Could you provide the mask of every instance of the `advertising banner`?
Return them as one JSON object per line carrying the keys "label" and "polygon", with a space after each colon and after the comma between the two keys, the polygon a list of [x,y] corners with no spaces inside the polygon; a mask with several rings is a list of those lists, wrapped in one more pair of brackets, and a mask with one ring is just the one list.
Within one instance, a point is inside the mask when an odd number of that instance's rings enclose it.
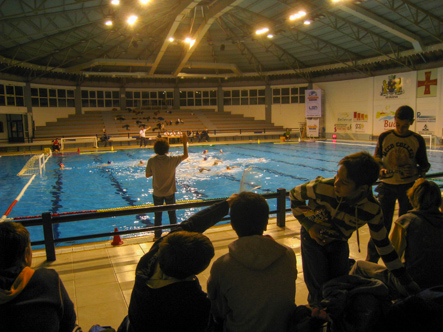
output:
{"label": "advertising banner", "polygon": [[311,117],[321,117],[322,115],[322,106],[321,93],[321,89],[314,89],[312,90],[306,90],[305,93],[305,116],[306,118]]}
{"label": "advertising banner", "polygon": [[424,110],[417,111],[416,118],[416,130],[419,134],[424,135],[436,135],[436,109],[422,109]]}
{"label": "advertising banner", "polygon": [[317,118],[310,118],[312,119],[307,119],[307,127],[306,136],[309,137],[319,137],[319,119]]}

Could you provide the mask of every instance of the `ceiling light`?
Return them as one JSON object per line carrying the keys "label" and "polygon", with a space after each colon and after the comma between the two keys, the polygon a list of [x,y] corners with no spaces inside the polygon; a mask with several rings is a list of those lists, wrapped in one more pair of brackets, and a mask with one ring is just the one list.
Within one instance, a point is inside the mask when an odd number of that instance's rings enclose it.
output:
{"label": "ceiling light", "polygon": [[268,38],[270,39],[274,37],[274,35],[272,34],[268,34],[267,37]]}
{"label": "ceiling light", "polygon": [[140,3],[143,5],[147,4],[150,0],[140,0]]}
{"label": "ceiling light", "polygon": [[190,48],[194,45],[195,41],[195,39],[190,39],[192,38],[188,37],[185,39],[185,42],[189,44],[191,46],[189,46]]}
{"label": "ceiling light", "polygon": [[304,23],[306,25],[310,25],[311,24],[311,20],[305,20]]}
{"label": "ceiling light", "polygon": [[119,5],[119,0],[111,0],[111,4],[114,5]]}
{"label": "ceiling light", "polygon": [[168,40],[171,42],[175,41],[174,40],[173,36],[172,38],[171,36]]}
{"label": "ceiling light", "polygon": [[256,30],[256,34],[258,35],[263,34],[269,31],[269,29],[267,28],[261,28],[263,29]]}
{"label": "ceiling light", "polygon": [[301,11],[290,16],[290,20],[295,20],[306,15],[306,12],[301,10]]}
{"label": "ceiling light", "polygon": [[105,23],[105,25],[110,26],[114,25],[113,24],[112,20],[108,19]]}
{"label": "ceiling light", "polygon": [[129,17],[127,21],[128,24],[133,25],[136,21],[138,18],[137,16],[133,15]]}

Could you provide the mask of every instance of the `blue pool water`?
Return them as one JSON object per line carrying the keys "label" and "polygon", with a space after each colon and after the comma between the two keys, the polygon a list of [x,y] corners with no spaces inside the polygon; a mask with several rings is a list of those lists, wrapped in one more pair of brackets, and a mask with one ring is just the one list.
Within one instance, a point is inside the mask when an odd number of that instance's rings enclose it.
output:
{"label": "blue pool water", "polygon": [[[257,144],[202,146],[193,146],[189,148],[190,158],[177,167],[177,201],[226,197],[239,190],[243,174],[247,190],[260,186],[255,192],[260,193],[274,192],[280,187],[288,190],[317,176],[333,177],[337,169],[337,162],[346,155],[363,150],[373,153],[375,145],[370,143],[360,144],[341,144],[328,141],[320,142],[285,144]],[[59,213],[75,211],[95,210],[152,204],[152,179],[145,179],[145,167],[137,165],[141,159],[145,162],[154,152],[150,149],[134,149],[105,153],[54,156],[46,163],[46,170],[42,176],[37,175],[21,199],[12,210],[8,217],[19,217],[40,215],[44,212]],[[154,216],[148,214],[60,224],[54,226],[56,237],[65,237],[113,231],[116,226],[121,230],[152,226]],[[1,164],[0,175],[1,182],[0,211],[2,216],[29,180],[30,176],[16,176],[31,156],[2,156],[0,160]],[[432,166],[430,173],[443,172],[442,151],[427,151]],[[30,227],[32,241],[43,240],[41,227]],[[184,220],[195,212],[195,210],[177,211],[178,220]],[[171,148],[171,154],[182,154],[182,148]],[[59,170],[57,166],[61,161],[67,169]],[[166,211],[163,215],[163,223],[169,223]],[[269,200],[271,209],[275,209],[275,200]],[[211,169],[199,173],[200,168]],[[217,165],[213,165],[216,160],[222,161]],[[204,149],[208,150],[207,155],[202,154]],[[228,165],[234,168],[226,171]]]}

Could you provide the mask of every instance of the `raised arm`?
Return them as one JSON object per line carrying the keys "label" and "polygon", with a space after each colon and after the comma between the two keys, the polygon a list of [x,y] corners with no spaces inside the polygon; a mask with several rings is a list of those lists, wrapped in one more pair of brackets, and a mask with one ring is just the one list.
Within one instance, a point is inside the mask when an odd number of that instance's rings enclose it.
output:
{"label": "raised arm", "polygon": [[187,134],[185,133],[182,134],[183,150],[182,161],[188,158],[188,153],[187,138]]}

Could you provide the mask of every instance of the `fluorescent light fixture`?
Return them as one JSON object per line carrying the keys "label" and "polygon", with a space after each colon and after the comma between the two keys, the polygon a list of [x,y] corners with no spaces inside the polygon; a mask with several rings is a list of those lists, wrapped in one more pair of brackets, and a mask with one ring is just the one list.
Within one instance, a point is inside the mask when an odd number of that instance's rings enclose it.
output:
{"label": "fluorescent light fixture", "polygon": [[304,23],[306,25],[310,25],[311,24],[311,20],[305,20]]}
{"label": "fluorescent light fixture", "polygon": [[120,1],[118,0],[112,0],[111,3],[113,5],[119,5]]}
{"label": "fluorescent light fixture", "polygon": [[273,34],[269,34],[268,33],[267,38],[271,39],[275,36]]}
{"label": "fluorescent light fixture", "polygon": [[105,23],[105,25],[110,26],[114,25],[113,24],[112,20],[108,19]]}
{"label": "fluorescent light fixture", "polygon": [[127,23],[131,25],[133,25],[136,21],[138,18],[137,16],[133,15],[131,16],[127,19]]}
{"label": "fluorescent light fixture", "polygon": [[306,12],[301,10],[301,11],[290,16],[290,20],[295,20],[302,17],[306,15]]}
{"label": "fluorescent light fixture", "polygon": [[171,36],[168,40],[171,42],[175,41],[174,40],[173,36],[172,38]]}
{"label": "fluorescent light fixture", "polygon": [[258,35],[263,34],[269,31],[269,29],[267,28],[261,28],[263,29],[256,30],[256,34]]}
{"label": "fluorescent light fixture", "polygon": [[143,5],[147,4],[150,0],[140,0],[140,3]]}

